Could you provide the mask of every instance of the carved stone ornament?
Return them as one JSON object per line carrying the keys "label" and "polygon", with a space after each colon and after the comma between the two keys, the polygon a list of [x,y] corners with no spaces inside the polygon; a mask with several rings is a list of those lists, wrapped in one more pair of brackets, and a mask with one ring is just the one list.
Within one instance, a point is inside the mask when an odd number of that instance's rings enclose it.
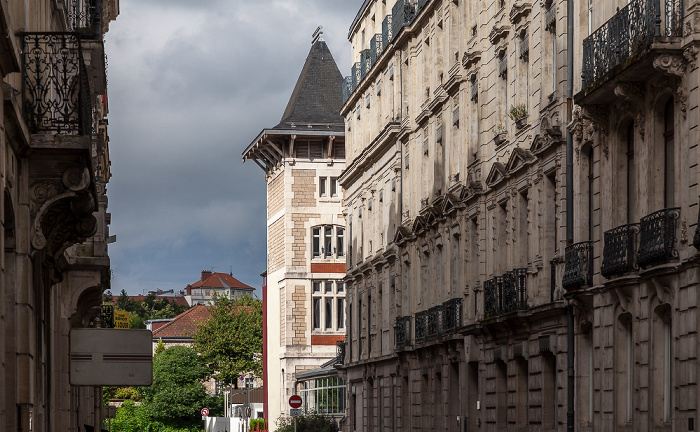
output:
{"label": "carved stone ornament", "polygon": [[500,39],[507,37],[511,26],[505,24],[501,25],[496,24],[492,29],[489,35],[489,40],[493,45],[497,44]]}
{"label": "carved stone ornament", "polygon": [[509,14],[509,18],[510,22],[514,24],[518,23],[521,19],[525,18],[530,14],[532,7],[531,2],[527,1],[516,1],[514,5],[513,5]]}
{"label": "carved stone ornament", "polygon": [[594,131],[599,131],[599,140],[605,156],[607,158],[609,154],[607,143],[609,112],[607,106],[601,105],[589,105],[582,108],[582,117],[592,123],[584,129],[584,142],[588,138],[592,141]]}
{"label": "carved stone ornament", "polygon": [[581,107],[575,104],[572,111],[572,118],[571,122],[567,126],[567,128],[572,135],[575,141],[582,141],[583,131],[583,120],[581,112]]}
{"label": "carved stone ornament", "polygon": [[[61,177],[61,181],[51,180],[38,181],[31,186],[29,192],[33,232],[31,241],[34,248],[43,252],[43,264],[51,270],[57,266],[65,249],[94,235],[97,229],[97,222],[93,214],[96,208],[95,198],[88,189],[91,183],[90,173],[86,167],[73,167],[67,169]],[[59,272],[54,272],[51,279],[60,280]]]}
{"label": "carved stone ornament", "polygon": [[686,64],[683,57],[679,55],[667,54],[663,54],[656,57],[653,61],[653,67],[657,70],[667,74],[674,75],[678,77],[683,77],[686,71]]}
{"label": "carved stone ornament", "polygon": [[689,66],[691,70],[695,70],[697,67],[697,58],[699,49],[696,45],[692,45],[687,47],[684,51],[683,55]]}
{"label": "carved stone ornament", "polygon": [[614,94],[618,97],[637,105],[637,107],[641,109],[644,106],[645,90],[643,83],[625,81],[617,84],[614,89]]}

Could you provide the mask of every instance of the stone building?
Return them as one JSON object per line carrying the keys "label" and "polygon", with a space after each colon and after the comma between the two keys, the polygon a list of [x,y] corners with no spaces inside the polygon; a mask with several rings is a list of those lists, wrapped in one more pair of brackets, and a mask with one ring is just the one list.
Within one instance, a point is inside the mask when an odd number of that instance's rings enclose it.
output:
{"label": "stone building", "polygon": [[456,0],[383,1],[365,0],[349,30],[353,61],[352,74],[344,83],[347,167],[339,180],[344,189],[348,231],[346,373],[348,416],[343,425],[344,431],[425,430],[437,429],[450,431],[565,430],[567,417],[567,305],[561,285],[565,247],[566,2],[562,0],[527,1],[515,0],[460,1]]}
{"label": "stone building", "polygon": [[110,217],[107,211],[106,185],[111,175],[106,117],[108,110],[104,44],[103,39],[109,24],[119,13],[119,0],[68,1],[29,0],[4,2],[0,6],[0,71],[2,75],[2,126],[0,130],[0,220],[3,228],[0,232],[0,343],[0,430],[45,432],[85,430],[86,426],[102,428],[102,388],[71,386],[69,376],[69,332],[73,329],[96,325],[103,290],[109,288],[109,262],[107,244],[113,240],[108,231]]}
{"label": "stone building", "polygon": [[343,194],[337,178],[345,167],[345,151],[343,118],[339,115],[342,77],[327,45],[317,31],[304,66],[279,124],[260,133],[243,153],[243,160],[252,160],[264,170],[267,184],[267,259],[266,280],[263,289],[265,335],[263,360],[265,385],[268,389],[265,404],[265,417],[274,422],[283,414],[288,414],[288,399],[294,392],[297,373],[317,368],[336,356],[336,342],[344,340],[345,326],[345,219],[342,213]]}
{"label": "stone building", "polygon": [[700,281],[698,254],[698,175],[699,75],[697,67],[699,2],[693,0],[636,0],[586,3],[577,2],[575,12],[576,46],[580,48],[575,85],[577,107],[569,128],[573,136],[574,160],[573,164],[575,220],[574,244],[566,249],[566,268],[562,283],[575,307],[576,357],[576,418],[581,430],[696,430],[698,417],[698,285]]}

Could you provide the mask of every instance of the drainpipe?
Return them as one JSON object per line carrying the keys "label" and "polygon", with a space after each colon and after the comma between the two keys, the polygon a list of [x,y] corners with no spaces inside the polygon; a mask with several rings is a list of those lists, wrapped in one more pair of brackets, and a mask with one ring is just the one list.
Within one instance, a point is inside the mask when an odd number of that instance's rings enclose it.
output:
{"label": "drainpipe", "polygon": [[[575,401],[574,350],[574,323],[573,306],[568,303],[567,310],[567,424],[567,432],[574,432],[575,409],[574,405]],[[573,137],[567,126],[566,131],[566,240],[567,246],[573,244],[573,151]],[[573,103],[572,97],[573,89],[573,83],[574,15],[573,0],[567,0],[567,125],[571,122]]]}

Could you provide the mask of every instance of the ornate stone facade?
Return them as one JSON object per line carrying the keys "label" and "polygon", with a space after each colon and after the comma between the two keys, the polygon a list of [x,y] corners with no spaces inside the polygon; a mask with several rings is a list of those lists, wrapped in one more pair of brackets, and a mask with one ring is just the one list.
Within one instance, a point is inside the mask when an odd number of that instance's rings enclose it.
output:
{"label": "ornate stone facade", "polygon": [[33,0],[25,2],[5,2],[0,8],[0,26],[3,33],[0,66],[3,78],[3,123],[0,129],[0,212],[3,229],[0,233],[0,247],[4,251],[0,261],[0,398],[0,429],[11,431],[78,431],[87,426],[102,428],[102,388],[71,386],[69,378],[69,333],[71,329],[97,326],[103,290],[108,289],[110,277],[107,244],[113,240],[108,230],[110,216],[107,212],[106,184],[111,178],[106,116],[107,106],[103,37],[119,10],[118,0],[66,1]]}
{"label": "ornate stone facade", "polygon": [[[373,35],[381,35],[381,51],[354,83],[343,109],[350,162],[341,179],[344,188],[351,248],[348,254],[348,329],[345,367],[349,415],[343,426],[344,431],[407,430],[563,430],[566,423],[566,307],[560,282],[564,260],[564,190],[566,101],[564,88],[559,84],[565,75],[564,27],[561,12],[564,2],[471,2],[446,0],[411,2],[366,2],[350,30],[354,58],[361,57]],[[382,23],[390,22],[394,33],[385,39]]]}

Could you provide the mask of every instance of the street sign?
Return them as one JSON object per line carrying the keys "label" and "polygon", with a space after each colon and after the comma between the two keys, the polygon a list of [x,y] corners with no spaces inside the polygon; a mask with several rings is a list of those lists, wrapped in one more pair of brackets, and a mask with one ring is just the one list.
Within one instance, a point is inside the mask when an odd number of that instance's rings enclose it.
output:
{"label": "street sign", "polygon": [[302,398],[298,395],[292,395],[289,399],[289,404],[291,408],[300,408],[302,404]]}
{"label": "street sign", "polygon": [[301,416],[301,411],[303,411],[299,408],[300,409],[296,409],[292,408],[294,409],[290,409],[290,416],[292,417],[296,417]]}
{"label": "street sign", "polygon": [[206,416],[205,417],[209,415],[209,410],[206,408],[202,408],[201,412],[202,416]]}
{"label": "street sign", "polygon": [[114,328],[127,329],[129,328],[129,324],[130,314],[129,312],[116,310],[115,309],[113,318],[114,322]]}

